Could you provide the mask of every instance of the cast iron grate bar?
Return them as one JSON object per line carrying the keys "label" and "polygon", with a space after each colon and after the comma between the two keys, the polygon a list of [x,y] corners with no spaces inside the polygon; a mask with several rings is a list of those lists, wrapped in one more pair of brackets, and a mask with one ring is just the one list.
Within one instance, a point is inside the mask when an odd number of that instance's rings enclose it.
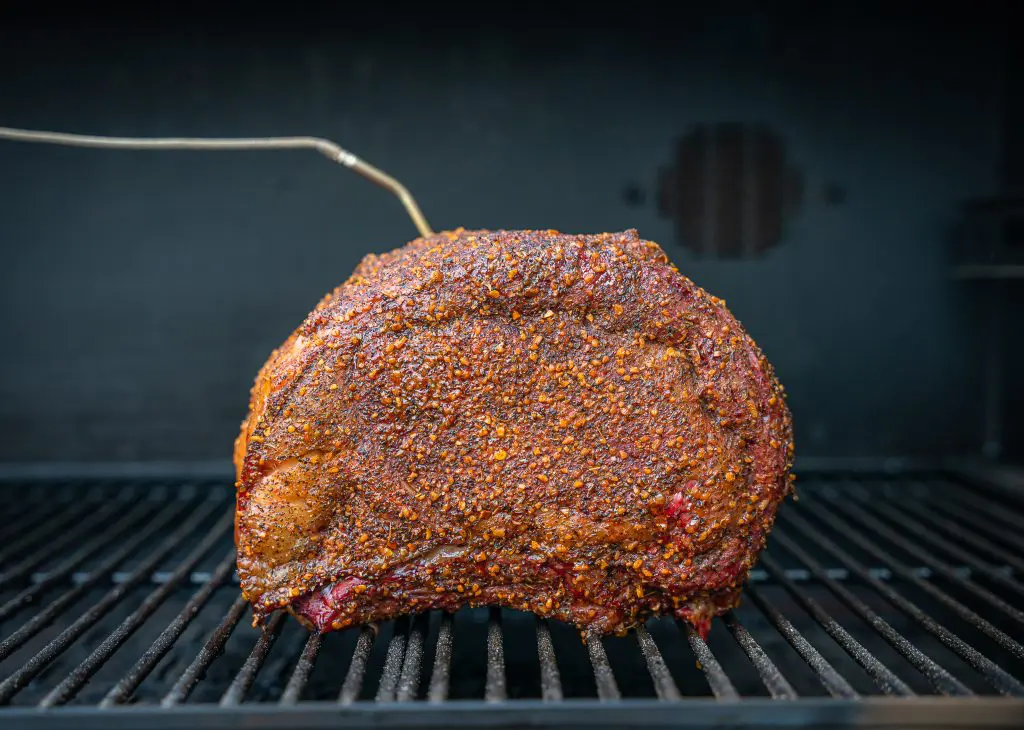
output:
{"label": "cast iron grate bar", "polygon": [[301,654],[280,699],[280,705],[292,705],[298,702],[312,672],[323,643],[323,635],[317,631],[311,631],[308,637]]}
{"label": "cast iron grate bar", "polygon": [[[1003,694],[1024,696],[1024,686],[1004,670],[936,621],[917,606],[887,585],[871,577],[863,567],[799,515],[789,515],[790,522],[800,527],[823,547],[838,558],[891,604],[902,611],[986,677],[990,684]],[[846,537],[876,553],[882,552],[847,528],[842,522],[832,519],[826,519],[830,526]],[[897,571],[900,566],[893,558],[889,562]],[[920,580],[908,573],[905,577],[916,583]],[[827,516],[822,509],[816,513],[823,518]],[[947,596],[949,603],[963,606]],[[880,557],[887,559],[892,557],[882,553]],[[983,626],[970,621],[979,628]],[[932,585],[919,581],[926,586]],[[937,594],[944,595],[936,589]]]}
{"label": "cast iron grate bar", "polygon": [[501,608],[492,607],[489,612],[487,635],[487,667],[485,687],[485,700],[489,702],[500,702],[507,698],[506,680]]}
{"label": "cast iron grate bar", "polygon": [[23,538],[42,524],[47,523],[52,524],[54,513],[57,509],[67,509],[68,498],[51,501],[39,501],[29,504],[22,509],[14,511],[5,515],[5,519],[0,526],[0,544],[8,545],[15,540],[19,540]]}
{"label": "cast iron grate bar", "polygon": [[283,627],[285,612],[277,612],[269,619],[265,628],[255,643],[247,659],[221,698],[219,703],[221,707],[228,707],[241,704],[245,696],[266,660]]}
{"label": "cast iron grate bar", "polygon": [[686,633],[688,641],[696,657],[698,666],[703,672],[715,697],[720,700],[734,700],[739,698],[739,694],[718,660],[708,646],[704,638],[689,624],[682,624],[682,630]]}
{"label": "cast iron grate bar", "polygon": [[[957,574],[952,566],[934,557],[932,553],[919,547],[897,533],[867,512],[884,515],[884,510],[852,504],[840,505],[833,500],[829,500],[830,506],[853,516],[873,531],[937,572],[1006,614],[1020,623],[1024,623],[1024,613],[1010,605],[990,591],[978,585],[971,579],[966,579]],[[990,566],[984,564],[973,556],[950,545],[901,511],[899,529],[909,530],[922,540],[955,557],[974,571],[1002,584],[1007,588],[1024,596],[1024,586],[1001,574]],[[1018,658],[1024,659],[1024,648],[1019,645],[1011,650],[1017,653]]]}
{"label": "cast iron grate bar", "polygon": [[451,666],[454,635],[454,623],[452,614],[442,611],[435,647],[435,656],[428,693],[428,700],[435,703],[447,700],[450,686]]}
{"label": "cast iron grate bar", "polygon": [[740,622],[731,610],[722,616],[725,624],[757,670],[763,682],[773,698],[788,700],[797,699],[797,693],[781,673],[779,669],[749,632]]}
{"label": "cast iron grate bar", "polygon": [[832,696],[849,699],[857,698],[858,694],[848,682],[817,650],[800,632],[789,619],[782,615],[761,593],[755,586],[749,585],[746,592],[756,606],[764,613],[779,632],[815,672],[823,685]]}
{"label": "cast iron grate bar", "polygon": [[248,607],[248,603],[239,595],[217,627],[204,644],[192,662],[161,701],[161,706],[170,707],[185,702],[208,668],[223,651],[228,640]]}
{"label": "cast iron grate bar", "polygon": [[662,700],[679,700],[681,695],[655,641],[645,626],[641,625],[636,628],[635,634],[644,656],[658,696]]}
{"label": "cast iron grate bar", "polygon": [[351,661],[339,695],[338,702],[346,706],[356,701],[361,691],[369,658],[372,650],[376,632],[375,627],[366,626],[360,629]]}
{"label": "cast iron grate bar", "polygon": [[880,689],[887,694],[909,696],[914,694],[910,687],[881,662],[844,628],[813,598],[805,595],[785,573],[770,554],[761,555],[760,563],[815,620],[872,678]]}
{"label": "cast iron grate bar", "polygon": [[[893,570],[933,597],[965,621],[996,641],[1002,648],[1010,652],[1019,659],[1024,660],[1024,647],[992,624],[933,584],[916,576],[899,560],[847,526],[823,507],[815,506],[816,516],[837,532],[867,551],[886,561]],[[911,602],[890,587],[873,580],[872,584],[892,603],[912,617],[950,648],[988,677],[1000,691],[1024,695],[1024,687],[983,655],[954,634],[946,629]],[[900,538],[877,526],[866,514],[860,513],[863,523],[884,537]],[[983,597],[990,594],[948,572],[943,572],[946,576]],[[997,607],[1003,603],[993,597],[999,603],[994,603]],[[851,514],[857,514],[858,510],[850,510]]]}
{"label": "cast iron grate bar", "polygon": [[[946,532],[959,539],[977,546],[981,551],[999,555],[1006,564],[1020,568],[1024,563],[1013,556],[1007,554],[981,538],[973,536],[954,526],[945,528],[940,524],[936,528],[907,515],[914,515],[930,522],[944,522],[939,518],[933,518],[909,505],[902,511],[898,529],[907,529],[923,541],[946,553],[978,573],[1023,597],[1024,586],[975,554],[953,544],[938,533]],[[930,565],[923,557],[931,555],[899,535],[895,535],[901,548]],[[857,507],[871,512],[890,523],[894,522],[892,512],[872,506],[868,501],[858,503]],[[1004,603],[1001,609],[1020,622],[1024,622],[1024,612]],[[886,529],[886,538],[893,534],[891,529]],[[987,601],[992,593],[983,596]]]}
{"label": "cast iron grate bar", "polygon": [[1005,524],[1011,529],[1019,531],[1024,529],[1024,515],[1006,505],[992,500],[977,490],[966,490],[958,485],[954,485],[954,489],[947,495],[950,499],[960,505],[960,510],[964,512],[980,511],[985,513],[989,518]]}
{"label": "cast iron grate bar", "polygon": [[617,684],[600,635],[591,633],[585,636],[586,645],[594,673],[598,697],[601,701],[612,701],[621,699],[621,693]]}
{"label": "cast iron grate bar", "polygon": [[772,540],[786,549],[806,565],[813,575],[834,593],[841,601],[874,629],[888,643],[925,676],[940,693],[951,696],[968,696],[973,694],[964,684],[926,655],[911,642],[893,628],[890,624],[845,586],[831,578],[820,564],[794,542],[780,526],[776,526],[772,534]]}
{"label": "cast iron grate bar", "polygon": [[[1024,520],[1016,520],[1012,514],[1005,514],[993,513],[983,509],[978,509],[972,505],[958,500],[936,501],[928,506],[932,509],[941,512],[947,516],[971,525],[988,536],[994,537],[1020,550],[1024,550],[1024,540],[1021,536],[1024,531]],[[1002,512],[1007,512],[1005,507]]]}
{"label": "cast iron grate bar", "polygon": [[107,707],[126,702],[134,691],[144,680],[172,647],[194,618],[218,588],[227,581],[235,567],[235,552],[232,548],[218,565],[208,582],[192,596],[178,615],[164,630],[139,659],[129,672],[112,688],[100,703],[100,707]]}
{"label": "cast iron grate bar", "polygon": [[410,626],[407,641],[405,655],[396,693],[397,702],[405,702],[415,700],[419,689],[420,673],[424,650],[425,636],[428,628],[429,614],[423,613],[414,617]]}
{"label": "cast iron grate bar", "polygon": [[383,672],[375,699],[379,702],[395,701],[396,691],[402,669],[405,654],[409,624],[408,616],[403,616],[394,623],[393,634],[387,648]]}
{"label": "cast iron grate bar", "polygon": [[[74,504],[74,508],[63,510],[51,516],[33,529],[16,540],[6,544],[0,552],[0,565],[6,565],[23,556],[27,550],[41,543],[44,552],[55,536],[59,538],[67,526],[80,523],[84,516],[91,513],[96,506],[94,501],[90,499],[84,499]],[[9,568],[0,577],[0,583],[8,580]]]}
{"label": "cast iron grate bar", "polygon": [[[1002,533],[998,528],[990,523],[987,526],[975,521],[974,515],[964,514],[957,516],[961,524],[953,522],[930,507],[910,503],[905,509],[927,521],[936,529],[972,545],[973,549],[988,553],[1007,565],[1012,566],[1018,574],[1024,575],[1024,561],[1015,554],[1008,553],[1005,548],[998,546],[987,538],[993,537],[1009,545],[1014,549],[1024,552],[1024,540],[1014,535]],[[985,532],[986,538],[976,533],[977,529]],[[969,525],[970,529],[964,529],[964,525]]]}
{"label": "cast iron grate bar", "polygon": [[535,620],[536,625],[538,652],[541,674],[541,689],[542,699],[546,701],[559,701],[563,699],[563,691],[555,652],[547,620],[538,616]]}
{"label": "cast iron grate bar", "polygon": [[234,514],[228,512],[207,535],[181,562],[169,581],[161,585],[147,596],[136,610],[123,621],[86,659],[40,702],[41,707],[55,706],[69,701],[92,676],[167,598],[181,580],[226,533],[233,523]]}
{"label": "cast iron grate bar", "polygon": [[72,645],[77,638],[113,609],[130,590],[152,571],[154,567],[185,540],[192,535],[198,526],[204,522],[218,505],[211,501],[198,510],[167,538],[160,545],[143,563],[132,572],[132,579],[115,587],[90,609],[20,668],[0,684],[0,704],[9,702],[11,698]]}
{"label": "cast iron grate bar", "polygon": [[140,519],[151,518],[155,507],[151,504],[142,503],[137,505],[119,520],[67,557],[64,561],[47,573],[45,578],[27,587],[0,607],[0,621],[6,619],[29,604],[34,602],[47,591],[61,583],[82,563],[122,535],[131,527],[137,524]]}
{"label": "cast iron grate bar", "polygon": [[109,502],[93,512],[85,516],[69,529],[61,530],[53,534],[32,553],[23,557],[15,564],[0,572],[0,587],[3,587],[28,575],[35,568],[54,556],[60,555],[67,546],[80,542],[83,536],[87,536],[124,505],[114,502]]}
{"label": "cast iron grate bar", "polygon": [[[108,573],[132,555],[136,548],[155,535],[183,511],[183,508],[178,510],[168,509],[157,513],[153,521],[147,524],[132,537],[128,539],[95,570],[90,578],[62,594],[15,631],[0,642],[0,660],[7,658],[11,654],[47,626],[53,623],[65,610],[99,582]],[[88,627],[84,624],[77,630],[68,634],[67,638],[69,643]],[[8,605],[4,605],[3,610],[6,616],[8,612]],[[71,632],[75,624],[66,631]],[[20,606],[10,606],[14,610]]]}

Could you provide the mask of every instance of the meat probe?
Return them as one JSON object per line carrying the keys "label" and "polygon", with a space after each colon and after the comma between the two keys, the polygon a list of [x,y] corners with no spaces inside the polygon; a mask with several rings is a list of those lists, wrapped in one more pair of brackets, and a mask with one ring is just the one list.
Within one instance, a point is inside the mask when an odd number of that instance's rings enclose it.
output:
{"label": "meat probe", "polygon": [[68,146],[141,150],[246,150],[313,149],[335,162],[341,164],[391,192],[398,197],[422,237],[431,236],[433,232],[411,193],[398,180],[329,140],[311,136],[266,137],[252,138],[187,138],[183,137],[149,138],[100,136],[0,127],[0,138],[14,141],[55,144]]}

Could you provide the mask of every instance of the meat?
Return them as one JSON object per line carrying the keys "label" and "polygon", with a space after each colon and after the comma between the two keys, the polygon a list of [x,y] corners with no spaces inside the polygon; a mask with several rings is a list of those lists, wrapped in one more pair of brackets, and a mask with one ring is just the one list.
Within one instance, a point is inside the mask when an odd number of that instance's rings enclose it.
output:
{"label": "meat", "polygon": [[641,240],[635,231],[587,236],[545,231],[457,231],[417,240],[389,254],[366,257],[351,277],[325,298],[261,369],[252,388],[250,411],[236,442],[238,570],[244,595],[254,608],[257,623],[284,607],[310,626],[325,631],[430,609],[496,604],[560,619],[602,633],[621,632],[654,614],[673,613],[705,632],[711,618],[736,604],[743,582],[765,541],[781,499],[790,491],[791,419],[773,369],[722,301],[700,289],[677,271],[657,244]]}

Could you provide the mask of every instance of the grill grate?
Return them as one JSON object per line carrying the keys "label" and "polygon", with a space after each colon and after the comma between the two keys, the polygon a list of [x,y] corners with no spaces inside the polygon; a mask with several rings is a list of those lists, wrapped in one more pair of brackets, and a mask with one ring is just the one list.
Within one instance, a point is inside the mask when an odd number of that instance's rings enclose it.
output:
{"label": "grill grate", "polygon": [[941,472],[873,473],[816,472],[800,479],[800,500],[786,504],[739,608],[716,620],[707,640],[670,618],[653,620],[627,637],[580,636],[566,625],[512,611],[477,609],[405,617],[378,627],[312,635],[283,613],[274,616],[263,633],[251,628],[233,571],[231,490],[213,481],[100,480],[0,482],[6,518],[0,531],[0,704],[0,720],[11,726],[131,725],[143,718],[150,728],[235,724],[255,714],[286,727],[376,723],[474,726],[501,722],[592,726],[622,722],[699,725],[725,721],[777,726],[842,726],[1017,727],[1023,717],[1024,679],[1024,502],[1019,494]]}

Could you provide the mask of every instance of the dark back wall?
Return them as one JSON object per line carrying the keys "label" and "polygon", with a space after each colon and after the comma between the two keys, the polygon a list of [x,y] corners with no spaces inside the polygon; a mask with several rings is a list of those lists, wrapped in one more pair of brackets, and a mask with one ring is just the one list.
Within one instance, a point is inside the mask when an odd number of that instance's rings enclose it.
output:
{"label": "dark back wall", "polygon": [[[236,22],[167,17],[160,25],[82,23],[20,11],[0,18],[0,125],[126,135],[324,135],[397,176],[415,193],[434,227],[548,228],[580,233],[636,227],[644,237],[661,242],[685,274],[727,301],[774,363],[789,392],[802,455],[945,453],[977,448],[981,422],[972,297],[946,279],[944,240],[960,199],[993,192],[998,170],[1003,44],[987,23],[900,20],[881,24],[866,10],[810,7],[797,14],[769,14],[754,7],[727,16],[708,12],[682,20],[620,17],[611,22],[577,21],[573,31],[557,32],[539,16],[461,30],[434,16],[418,16],[417,28],[389,34],[384,16]],[[0,142],[0,343],[0,461],[227,458],[255,371],[325,292],[345,278],[364,253],[390,249],[415,233],[395,199],[312,152],[170,153],[84,150]],[[676,140],[696,123],[763,122],[780,134],[803,181],[802,203],[777,246],[756,260],[701,260],[674,241],[672,221],[659,215],[653,199],[657,170],[671,161]]]}

